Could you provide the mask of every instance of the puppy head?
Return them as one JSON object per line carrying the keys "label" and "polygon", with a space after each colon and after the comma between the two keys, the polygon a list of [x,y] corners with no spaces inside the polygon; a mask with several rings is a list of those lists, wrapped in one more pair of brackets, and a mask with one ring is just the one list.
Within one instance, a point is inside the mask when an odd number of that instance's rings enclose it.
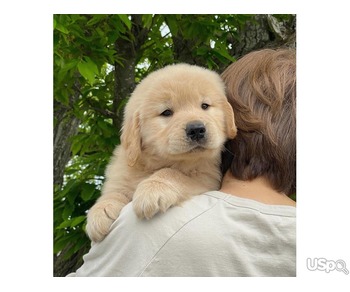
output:
{"label": "puppy head", "polygon": [[218,74],[200,67],[184,64],[168,66],[152,73],[148,76],[138,85],[125,108],[125,116],[121,139],[122,146],[126,149],[129,165],[134,165],[143,151],[149,155],[168,160],[179,160],[203,157],[207,158],[210,153],[216,154],[220,152],[224,143],[228,138],[233,139],[236,135],[237,131],[234,121],[233,111],[225,96],[225,90],[223,82]]}

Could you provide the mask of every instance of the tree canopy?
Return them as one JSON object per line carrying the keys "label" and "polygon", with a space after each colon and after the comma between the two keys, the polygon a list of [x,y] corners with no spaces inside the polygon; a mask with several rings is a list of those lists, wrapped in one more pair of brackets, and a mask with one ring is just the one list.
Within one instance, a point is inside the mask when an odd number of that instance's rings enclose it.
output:
{"label": "tree canopy", "polygon": [[82,263],[82,255],[88,251],[91,243],[85,234],[86,213],[99,196],[104,179],[104,171],[113,150],[120,141],[119,135],[123,116],[123,109],[136,84],[151,72],[166,65],[183,62],[203,66],[221,73],[226,66],[248,52],[265,47],[295,46],[296,15],[77,15],[53,15],[54,57],[54,244],[55,276],[63,276],[79,267]]}

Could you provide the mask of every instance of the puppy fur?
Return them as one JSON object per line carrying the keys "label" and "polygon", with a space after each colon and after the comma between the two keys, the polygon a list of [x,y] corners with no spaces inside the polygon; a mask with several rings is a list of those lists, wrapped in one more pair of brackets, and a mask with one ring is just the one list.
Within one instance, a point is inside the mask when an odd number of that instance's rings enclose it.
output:
{"label": "puppy fur", "polygon": [[[170,207],[178,204],[191,197],[207,191],[219,189],[221,180],[220,165],[221,152],[225,141],[236,136],[237,131],[234,121],[233,111],[226,98],[224,85],[219,75],[212,71],[197,66],[185,64],[177,64],[168,66],[150,74],[136,87],[125,108],[124,120],[121,136],[121,145],[117,146],[106,170],[106,180],[103,187],[101,196],[89,211],[87,219],[87,233],[91,240],[97,242],[102,240],[109,232],[110,226],[119,215],[122,208],[132,200],[134,209],[138,217],[150,219],[158,212],[164,212]],[[200,138],[194,137],[187,129],[200,124]]]}

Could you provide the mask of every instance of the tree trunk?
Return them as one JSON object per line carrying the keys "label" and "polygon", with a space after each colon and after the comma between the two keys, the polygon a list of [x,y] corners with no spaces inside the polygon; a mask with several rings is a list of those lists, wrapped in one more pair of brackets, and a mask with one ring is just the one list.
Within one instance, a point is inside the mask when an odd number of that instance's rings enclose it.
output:
{"label": "tree trunk", "polygon": [[[79,85],[77,81],[75,83],[76,88],[75,94],[69,98],[69,106],[64,105],[54,100],[54,120],[55,118],[53,144],[54,152],[54,163],[53,167],[54,177],[54,186],[61,187],[63,183],[64,173],[65,168],[71,157],[71,144],[70,139],[78,133],[79,119],[73,115],[71,107],[72,107],[74,102],[79,98]],[[54,255],[54,276],[65,276],[71,267],[69,263],[70,261],[63,259],[63,251],[60,256]]]}
{"label": "tree trunk", "polygon": [[239,39],[231,39],[230,41],[232,44],[231,55],[238,58],[252,51],[267,48],[290,47],[296,47],[296,32],[295,30],[296,16],[294,15],[283,21],[279,21],[275,16],[263,14],[254,15],[253,21],[247,21],[241,30]]}
{"label": "tree trunk", "polygon": [[73,95],[69,99],[69,105],[67,106],[60,103],[55,100],[54,103],[54,138],[53,144],[54,152],[54,185],[62,186],[63,181],[64,171],[67,164],[71,157],[71,145],[70,138],[77,134],[79,123],[79,119],[72,114],[72,109],[73,105],[78,99],[80,95],[80,84],[77,77],[74,86],[75,90]]}
{"label": "tree trunk", "polygon": [[75,272],[82,264],[82,257],[87,253],[89,249],[81,249],[76,253],[72,255],[69,259],[65,259],[64,257],[65,253],[69,251],[69,249],[73,247],[75,243],[71,243],[73,244],[67,246],[63,249],[59,255],[53,255],[54,257],[54,277],[64,277],[70,273]]}
{"label": "tree trunk", "polygon": [[118,39],[115,43],[115,48],[118,55],[124,59],[122,66],[115,61],[114,68],[114,90],[113,111],[115,114],[115,118],[113,119],[113,123],[116,129],[120,130],[122,119],[123,121],[123,114],[122,110],[121,103],[125,98],[130,96],[135,87],[135,49],[133,43],[122,39]]}
{"label": "tree trunk", "polygon": [[63,182],[63,178],[65,167],[70,159],[71,157],[71,148],[70,138],[77,134],[79,124],[79,120],[75,116],[71,114],[71,109],[62,105],[55,101],[54,104],[54,117],[55,119],[53,149],[54,147],[54,185],[61,186]]}
{"label": "tree trunk", "polygon": [[118,38],[115,43],[116,54],[123,59],[122,65],[116,62],[114,65],[114,97],[113,106],[115,117],[113,121],[114,125],[119,130],[123,119],[122,105],[121,102],[131,95],[136,86],[135,81],[135,68],[137,60],[137,54],[141,47],[147,39],[148,29],[142,27],[142,15],[131,15],[132,26],[131,29],[131,34],[129,37],[130,41],[123,38]]}

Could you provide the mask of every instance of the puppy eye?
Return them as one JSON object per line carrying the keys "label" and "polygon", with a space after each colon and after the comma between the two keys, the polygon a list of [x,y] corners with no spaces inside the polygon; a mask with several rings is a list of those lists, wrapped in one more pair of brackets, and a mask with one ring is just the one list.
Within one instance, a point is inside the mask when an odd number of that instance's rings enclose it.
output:
{"label": "puppy eye", "polygon": [[205,103],[202,103],[201,107],[204,111],[205,110],[209,108],[209,105]]}
{"label": "puppy eye", "polygon": [[164,111],[159,115],[163,116],[168,117],[173,115],[173,111],[168,109]]}

